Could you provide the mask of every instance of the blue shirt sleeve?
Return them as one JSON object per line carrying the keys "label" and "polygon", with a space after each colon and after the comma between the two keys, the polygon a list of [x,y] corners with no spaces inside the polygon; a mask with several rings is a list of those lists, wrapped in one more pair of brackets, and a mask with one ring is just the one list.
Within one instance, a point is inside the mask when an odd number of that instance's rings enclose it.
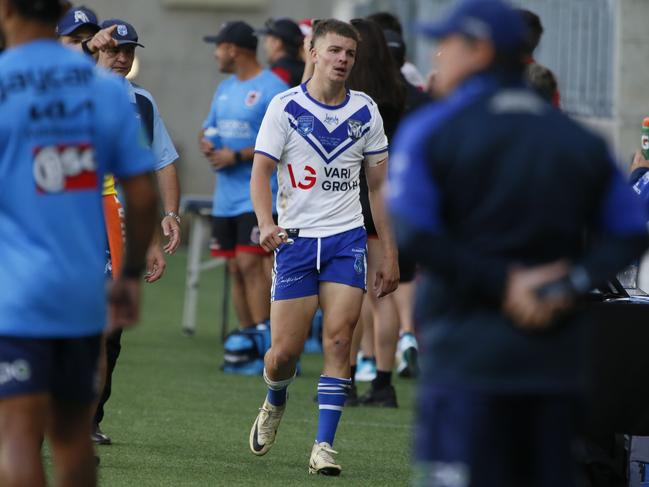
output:
{"label": "blue shirt sleeve", "polygon": [[426,150],[426,141],[431,134],[424,132],[429,129],[429,125],[422,123],[421,117],[416,116],[406,121],[399,129],[394,139],[389,162],[387,201],[388,209],[394,217],[403,221],[413,228],[431,233],[439,233],[442,229],[438,188],[432,176]]}
{"label": "blue shirt sleeve", "polygon": [[[647,205],[647,188],[643,189],[645,193],[636,191],[636,195],[629,187],[623,176],[611,158],[609,163],[613,166],[608,186],[602,206],[600,216],[600,224],[602,230],[614,235],[629,235],[647,232],[647,223],[649,216]],[[641,197],[646,201],[643,206]]]}
{"label": "blue shirt sleeve", "polygon": [[155,170],[158,171],[171,164],[179,158],[178,154],[163,120],[160,115],[158,107],[154,100],[151,97],[150,100],[153,106],[154,116],[154,124],[152,148],[156,160],[155,165]]}
{"label": "blue shirt sleeve", "polygon": [[113,150],[108,163],[108,171],[119,178],[126,178],[154,170],[154,155],[148,147],[145,133],[136,115],[135,109],[129,98],[126,88],[122,85],[115,83],[115,92],[111,106],[112,110],[116,114],[114,130],[116,144],[112,146]]}

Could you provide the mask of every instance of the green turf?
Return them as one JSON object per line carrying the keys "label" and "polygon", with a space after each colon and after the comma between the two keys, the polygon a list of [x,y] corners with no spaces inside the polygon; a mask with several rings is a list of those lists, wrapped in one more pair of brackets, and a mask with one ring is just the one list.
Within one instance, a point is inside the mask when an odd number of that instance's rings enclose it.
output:
{"label": "green turf", "polygon": [[[248,432],[266,392],[262,379],[228,375],[219,370],[222,352],[218,327],[220,295],[222,291],[220,270],[204,273],[201,285],[197,331],[194,337],[185,337],[180,332],[184,285],[185,257],[182,253],[170,259],[167,273],[161,282],[146,286],[142,323],[124,336],[122,353],[114,378],[114,389],[102,427],[114,440],[113,446],[98,447],[101,458],[100,481],[104,486],[295,486],[315,483],[319,484],[385,486],[407,485],[409,478],[410,425],[414,390],[412,381],[396,380],[400,409],[347,408],[344,412],[335,444],[344,473],[337,479],[311,477],[307,471],[309,455],[316,429],[317,407],[312,401],[321,363],[320,356],[304,356],[303,373],[290,388],[290,400],[274,448],[264,457],[255,457],[248,450]],[[368,386],[360,384],[361,392]]]}

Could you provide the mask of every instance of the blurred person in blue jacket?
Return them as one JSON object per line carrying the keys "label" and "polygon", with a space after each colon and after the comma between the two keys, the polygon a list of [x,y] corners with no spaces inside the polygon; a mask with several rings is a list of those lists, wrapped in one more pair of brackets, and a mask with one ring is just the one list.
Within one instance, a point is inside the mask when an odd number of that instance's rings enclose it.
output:
{"label": "blurred person in blue jacket", "polygon": [[645,209],[623,179],[604,141],[549,105],[525,85],[521,51],[528,35],[519,14],[501,0],[467,0],[459,2],[439,23],[422,26],[423,33],[438,40],[436,88],[440,101],[415,113],[400,126],[393,145],[387,201],[395,223],[400,253],[417,260],[425,272],[417,311],[422,357],[415,453],[415,485],[519,487],[524,486],[574,486],[576,481],[571,450],[580,395],[585,384],[581,352],[583,316],[572,306],[576,298],[606,280],[643,253],[648,244]]}

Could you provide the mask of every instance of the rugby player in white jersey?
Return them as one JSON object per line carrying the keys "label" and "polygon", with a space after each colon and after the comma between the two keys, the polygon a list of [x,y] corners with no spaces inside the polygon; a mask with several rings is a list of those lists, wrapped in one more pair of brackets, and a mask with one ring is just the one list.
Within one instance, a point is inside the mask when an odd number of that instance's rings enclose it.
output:
{"label": "rugby player in white jersey", "polygon": [[[310,55],[315,66],[313,77],[303,84],[277,95],[269,106],[257,138],[251,183],[251,195],[261,234],[261,244],[266,250],[275,252],[271,313],[272,346],[265,357],[264,379],[268,387],[268,393],[250,432],[250,448],[255,455],[265,455],[274,442],[278,426],[286,406],[286,389],[295,376],[296,365],[309,331],[312,317],[319,305],[324,312],[324,367],[318,386],[319,417],[318,430],[310,458],[309,473],[340,475],[341,468],[334,458],[333,440],[350,384],[350,344],[354,327],[357,323],[366,286],[366,235],[359,196],[359,176],[361,164],[365,164],[372,212],[385,257],[373,281],[373,292],[383,297],[396,289],[399,277],[396,249],[381,197],[381,190],[387,170],[388,143],[376,104],[364,93],[346,90],[345,83],[354,64],[358,35],[353,26],[340,20],[321,20],[314,30]],[[278,225],[273,222],[270,178],[277,168],[279,188],[277,199]]]}

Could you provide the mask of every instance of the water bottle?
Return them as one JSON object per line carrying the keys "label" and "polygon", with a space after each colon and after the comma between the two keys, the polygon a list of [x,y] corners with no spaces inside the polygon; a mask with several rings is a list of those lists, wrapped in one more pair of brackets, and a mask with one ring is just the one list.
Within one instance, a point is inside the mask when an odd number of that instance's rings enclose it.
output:
{"label": "water bottle", "polygon": [[642,130],[641,143],[642,153],[645,159],[649,161],[649,117],[644,118],[642,125]]}
{"label": "water bottle", "polygon": [[205,129],[204,133],[204,137],[208,140],[213,144],[215,150],[223,148],[222,140],[219,134],[218,128],[213,126]]}

